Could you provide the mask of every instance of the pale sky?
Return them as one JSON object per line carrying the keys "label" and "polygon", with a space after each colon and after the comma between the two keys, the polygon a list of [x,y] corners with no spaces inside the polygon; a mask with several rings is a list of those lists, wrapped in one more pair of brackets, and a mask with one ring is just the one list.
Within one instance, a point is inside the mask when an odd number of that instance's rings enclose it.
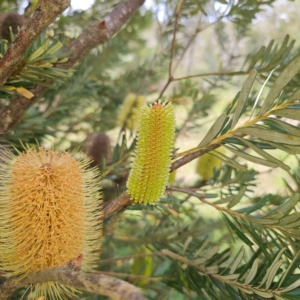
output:
{"label": "pale sky", "polygon": [[[94,2],[94,0],[71,0],[71,5],[74,10],[78,9],[85,10],[89,8]],[[151,0],[146,0],[145,2],[145,6],[147,7],[151,6]]]}

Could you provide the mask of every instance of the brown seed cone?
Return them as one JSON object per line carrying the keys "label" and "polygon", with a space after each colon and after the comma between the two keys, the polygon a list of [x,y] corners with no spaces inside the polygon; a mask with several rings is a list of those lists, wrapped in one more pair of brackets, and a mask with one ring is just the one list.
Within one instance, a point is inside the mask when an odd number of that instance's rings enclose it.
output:
{"label": "brown seed cone", "polygon": [[26,19],[25,17],[14,12],[11,12],[7,14],[1,14],[0,17],[0,39],[5,39],[11,42],[10,35],[10,27],[12,28],[12,32],[15,34],[19,33],[18,32],[18,27],[21,28],[24,23],[25,23]]}
{"label": "brown seed cone", "polygon": [[101,132],[95,132],[97,133],[90,134],[87,139],[86,142],[86,146],[85,151],[88,157],[91,157],[94,161],[90,164],[93,166],[100,166],[101,168],[103,158],[104,158],[106,163],[110,163],[112,154],[111,153],[110,139],[109,138],[105,133]]}
{"label": "brown seed cone", "polygon": [[[98,180],[99,174],[93,169],[88,168],[89,160],[78,161],[69,153],[43,149],[38,149],[28,149],[16,157],[12,154],[7,154],[3,157],[5,164],[0,164],[0,199],[0,270],[6,271],[11,275],[19,275],[23,277],[32,272],[36,272],[47,268],[61,265],[83,254],[82,268],[90,271],[95,260],[99,258],[101,244],[100,240],[102,231],[101,222],[101,207],[102,203],[99,191],[100,184]],[[57,290],[57,294],[63,293],[63,287],[59,290],[56,285],[52,285],[52,289]]]}

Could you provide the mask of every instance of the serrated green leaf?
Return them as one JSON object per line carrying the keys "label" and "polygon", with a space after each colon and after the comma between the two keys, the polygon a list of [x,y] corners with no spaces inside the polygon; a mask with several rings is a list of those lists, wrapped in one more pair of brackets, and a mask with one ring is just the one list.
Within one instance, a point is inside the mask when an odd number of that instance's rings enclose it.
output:
{"label": "serrated green leaf", "polygon": [[241,115],[241,114],[246,102],[251,89],[256,77],[257,73],[257,71],[256,70],[252,70],[250,74],[246,80],[243,84],[239,97],[237,102],[235,111],[233,115],[232,120],[231,129],[233,129],[236,125]]}
{"label": "serrated green leaf", "polygon": [[264,115],[268,110],[272,104],[276,99],[279,95],[283,89],[298,72],[299,72],[300,68],[300,57],[296,57],[295,59],[291,61],[288,65],[277,78],[268,94],[260,111],[259,115]]}
{"label": "serrated green leaf", "polygon": [[274,141],[274,140],[284,144],[291,145],[300,145],[300,137],[292,135],[285,134],[262,128],[255,128],[251,127],[253,128],[243,128],[239,129],[239,132],[245,134],[249,135],[268,141]]}
{"label": "serrated green leaf", "polygon": [[209,130],[205,137],[204,138],[200,143],[198,146],[199,147],[204,147],[213,139],[214,139],[219,132],[222,128],[226,120],[227,116],[226,114],[222,114],[215,122]]}

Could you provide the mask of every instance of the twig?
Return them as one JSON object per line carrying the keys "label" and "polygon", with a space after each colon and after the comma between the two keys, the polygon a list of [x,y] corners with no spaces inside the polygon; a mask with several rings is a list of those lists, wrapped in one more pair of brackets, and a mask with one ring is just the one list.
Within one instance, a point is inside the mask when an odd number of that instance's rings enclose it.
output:
{"label": "twig", "polygon": [[[58,65],[59,68],[67,69],[71,67],[93,48],[108,41],[114,34],[118,32],[121,28],[144,2],[144,0],[123,0],[114,8],[112,12],[105,17],[101,22],[94,22],[89,25],[76,40],[75,40],[63,51],[73,51],[67,63]],[[22,117],[26,110],[35,102],[45,94],[48,89],[48,87],[38,86],[30,91],[35,95],[30,101],[20,95],[15,98],[5,109],[0,112],[0,134],[3,134],[15,126]],[[35,30],[34,23],[29,30]],[[20,43],[15,40],[16,47]],[[42,2],[51,2],[46,0],[41,1]],[[33,23],[35,19],[34,16],[32,17]],[[10,52],[11,54],[15,55],[15,52]],[[0,80],[1,78],[1,74],[2,70],[0,70]],[[0,65],[3,61],[4,57],[0,62]],[[36,38],[37,34],[33,37]]]}
{"label": "twig", "polygon": [[[106,203],[105,204],[103,215],[104,220],[108,218],[114,213],[119,210],[127,206],[131,205],[130,196],[127,192],[126,190],[125,192],[121,194],[118,198],[110,201]],[[204,155],[204,154],[221,146],[220,144],[216,144],[209,146],[206,148],[186,155],[171,164],[170,172],[175,170],[200,156]]]}
{"label": "twig", "polygon": [[22,27],[19,33],[9,47],[7,51],[3,57],[0,61],[0,86],[2,86],[13,72],[25,54],[27,50],[33,43],[36,39],[38,35],[60,15],[70,4],[70,0],[40,0],[35,11],[32,16]]}
{"label": "twig", "polygon": [[181,10],[184,5],[186,1],[187,0],[178,0],[178,2],[175,13],[175,23],[173,33],[172,43],[170,56],[169,69],[168,78],[167,82],[160,93],[158,97],[158,101],[160,99],[169,85],[173,80],[172,70],[172,66],[175,52],[176,40],[176,34],[178,26],[180,14]]}
{"label": "twig", "polygon": [[133,279],[146,279],[148,281],[161,281],[164,279],[161,277],[153,277],[142,275],[129,274],[125,273],[102,271],[97,271],[97,274],[102,274],[110,276],[119,277],[125,277]]}
{"label": "twig", "polygon": [[139,288],[129,283],[119,279],[102,274],[89,273],[83,273],[74,271],[67,266],[69,265],[62,265],[62,266],[46,269],[40,272],[33,273],[21,280],[18,280],[14,277],[9,278],[3,285],[0,291],[0,300],[4,300],[15,291],[20,288],[29,286],[29,285],[51,281],[57,282],[57,283],[78,289],[107,296],[114,300],[146,300]]}
{"label": "twig", "polygon": [[111,216],[113,213],[126,206],[129,206],[131,203],[130,196],[125,190],[125,192],[121,194],[118,198],[113,200],[106,203],[104,208],[103,215],[104,220]]}
{"label": "twig", "polygon": [[194,78],[200,77],[213,76],[230,76],[243,75],[247,75],[251,72],[249,71],[236,71],[230,72],[224,71],[220,71],[218,72],[200,73],[198,74],[181,77],[171,79],[173,80],[171,81],[177,81]]}
{"label": "twig", "polygon": [[73,51],[68,60],[65,64],[61,64],[60,68],[66,69],[70,68],[86,54],[98,45],[103,44],[109,40],[114,34],[120,30],[123,25],[127,22],[136,11],[144,2],[144,0],[124,0],[115,7],[112,12],[107,15],[104,19],[100,21],[92,22],[68,47],[64,49],[64,53],[65,52]]}

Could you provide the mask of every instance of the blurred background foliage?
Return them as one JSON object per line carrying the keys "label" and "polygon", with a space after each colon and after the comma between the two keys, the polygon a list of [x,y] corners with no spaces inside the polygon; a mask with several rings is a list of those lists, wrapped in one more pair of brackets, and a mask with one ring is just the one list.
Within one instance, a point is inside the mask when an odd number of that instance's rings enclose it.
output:
{"label": "blurred background foliage", "polygon": [[[47,94],[28,110],[19,124],[5,136],[6,142],[21,150],[23,142],[35,147],[37,143],[60,150],[80,149],[95,156],[95,161],[103,173],[104,199],[108,201],[123,193],[130,166],[130,157],[135,143],[136,129],[120,125],[119,115],[126,96],[135,94],[150,104],[160,98],[174,102],[176,114],[176,154],[213,143],[226,145],[178,169],[170,182],[166,195],[156,206],[133,205],[105,220],[103,249],[99,266],[100,271],[122,273],[123,278],[142,288],[148,299],[298,299],[300,291],[299,259],[300,219],[298,200],[300,189],[298,156],[300,143],[290,144],[282,134],[272,138],[272,132],[291,135],[299,139],[300,106],[297,98],[290,102],[292,93],[300,86],[298,71],[264,110],[264,102],[269,91],[280,83],[276,80],[289,64],[299,57],[299,20],[300,2],[280,0],[187,0],[182,7],[175,0],[148,0],[121,31],[105,44],[95,49],[66,74],[55,73],[53,66],[35,68],[37,73],[54,76]],[[70,8],[52,24],[29,51],[25,63],[30,70],[30,56],[46,42],[46,50],[60,42],[63,47],[75,39],[90,22],[102,19],[119,1],[96,0],[88,10]],[[12,101],[18,92],[17,87],[29,89],[38,82],[19,73],[8,82],[12,88],[0,91],[0,109]],[[249,128],[254,130],[250,138],[226,136],[234,119],[241,124],[254,117],[259,118]],[[24,15],[29,1],[0,0],[1,13],[17,12]],[[39,53],[41,61],[51,63],[52,59],[64,59],[54,52],[47,56],[48,51]],[[177,79],[167,85],[172,51],[172,77]],[[87,299],[104,299],[103,297],[84,293],[81,297]],[[263,129],[269,131],[272,140],[259,136]],[[212,134],[212,125],[222,114],[217,125],[218,131]],[[173,48],[174,28],[177,21],[176,44]],[[281,103],[289,110],[276,112]],[[262,115],[271,109],[275,111],[264,119]],[[102,140],[100,132],[104,132],[109,139]],[[175,20],[175,12],[180,10],[179,19]],[[6,52],[3,40],[1,54]],[[264,159],[258,160],[257,153]],[[258,71],[253,76],[252,69]],[[133,112],[128,118],[136,116]]]}

